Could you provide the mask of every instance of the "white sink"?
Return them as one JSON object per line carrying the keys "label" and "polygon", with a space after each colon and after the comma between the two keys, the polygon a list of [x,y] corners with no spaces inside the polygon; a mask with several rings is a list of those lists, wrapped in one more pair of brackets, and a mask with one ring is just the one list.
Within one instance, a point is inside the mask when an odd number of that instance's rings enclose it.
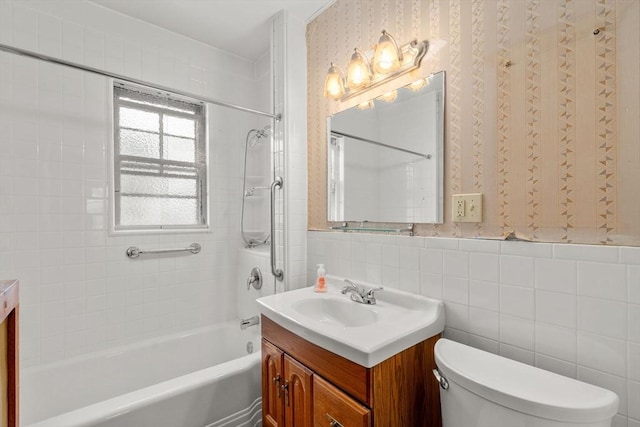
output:
{"label": "white sink", "polygon": [[[327,276],[327,293],[315,293],[311,287],[260,298],[257,300],[261,313],[281,326],[317,345],[363,366],[372,367],[386,359],[410,347],[443,331],[445,320],[443,302],[390,288],[375,293],[377,305],[366,305],[351,301],[349,295],[344,295],[340,292],[344,284],[342,278]],[[377,286],[358,281],[360,287],[372,288]]]}
{"label": "white sink", "polygon": [[361,304],[355,307],[352,301],[344,298],[340,298],[332,296],[321,298],[308,298],[295,301],[292,305],[292,309],[301,314],[316,321],[330,326],[347,327],[360,327],[373,324],[377,322],[379,317],[376,312]]}

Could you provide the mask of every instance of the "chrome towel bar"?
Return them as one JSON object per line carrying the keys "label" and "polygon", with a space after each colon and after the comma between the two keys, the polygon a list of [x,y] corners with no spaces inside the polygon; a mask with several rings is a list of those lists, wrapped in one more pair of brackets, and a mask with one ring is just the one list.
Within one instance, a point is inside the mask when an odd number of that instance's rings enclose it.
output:
{"label": "chrome towel bar", "polygon": [[185,252],[187,251],[193,254],[198,254],[201,250],[201,245],[197,243],[192,243],[189,247],[185,248],[155,249],[157,250],[142,250],[137,247],[133,246],[128,248],[125,254],[130,258],[137,258],[143,254],[157,254],[175,252]]}

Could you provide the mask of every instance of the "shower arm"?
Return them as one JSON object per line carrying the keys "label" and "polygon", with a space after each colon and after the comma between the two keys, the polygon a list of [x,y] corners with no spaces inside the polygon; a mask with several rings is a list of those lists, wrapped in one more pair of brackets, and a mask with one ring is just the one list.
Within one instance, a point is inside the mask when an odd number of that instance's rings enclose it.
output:
{"label": "shower arm", "polygon": [[270,202],[271,210],[270,214],[271,218],[271,230],[270,228],[271,236],[271,248],[270,252],[271,264],[271,269],[272,273],[278,281],[282,281],[284,274],[282,270],[276,268],[276,261],[275,238],[275,197],[276,189],[281,189],[283,185],[283,181],[282,177],[276,177],[272,183],[270,187],[271,193],[271,204]]}

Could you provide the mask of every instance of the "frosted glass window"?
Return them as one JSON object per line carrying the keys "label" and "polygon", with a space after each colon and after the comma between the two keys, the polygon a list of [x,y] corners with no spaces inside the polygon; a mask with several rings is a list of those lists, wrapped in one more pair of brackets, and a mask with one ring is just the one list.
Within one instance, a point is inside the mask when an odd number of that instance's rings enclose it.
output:
{"label": "frosted glass window", "polygon": [[181,138],[178,137],[166,136],[166,157],[171,160],[187,162],[195,162],[196,148],[193,139]]}
{"label": "frosted glass window", "polygon": [[158,159],[160,158],[160,139],[158,133],[152,133],[127,129],[120,127],[120,154]]}
{"label": "frosted glass window", "polygon": [[114,171],[115,229],[120,230],[190,228],[206,228],[207,187],[206,182],[207,172],[205,130],[205,108],[202,103],[147,88],[133,87],[116,82],[114,86],[114,116],[115,120]]}
{"label": "frosted glass window", "polygon": [[124,173],[121,177],[121,193],[132,195],[147,195],[162,196],[167,194],[171,194],[175,197],[183,197],[196,198],[197,194],[197,179],[172,178],[153,176],[137,176]]}
{"label": "frosted glass window", "polygon": [[180,136],[190,138],[195,138],[195,128],[193,120],[178,117],[170,116],[164,116],[164,133],[168,135]]}
{"label": "frosted glass window", "polygon": [[157,133],[159,129],[159,120],[160,114],[151,112],[138,110],[133,108],[129,108],[121,107],[119,114],[119,124],[120,128],[134,129],[148,131],[154,131]]}

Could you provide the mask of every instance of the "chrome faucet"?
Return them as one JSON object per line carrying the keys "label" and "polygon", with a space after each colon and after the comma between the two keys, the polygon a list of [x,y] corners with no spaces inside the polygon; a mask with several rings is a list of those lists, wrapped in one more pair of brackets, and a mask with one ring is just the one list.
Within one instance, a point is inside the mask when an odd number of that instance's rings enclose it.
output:
{"label": "chrome faucet", "polygon": [[344,294],[350,293],[350,298],[354,301],[360,303],[364,303],[363,298],[362,292],[356,284],[349,279],[345,279],[344,282],[348,284],[342,288],[341,293]]}
{"label": "chrome faucet", "polygon": [[340,293],[345,294],[350,293],[350,299],[356,302],[364,304],[372,305],[376,304],[375,292],[383,290],[383,287],[373,288],[367,290],[365,289],[360,289],[355,283],[348,279],[344,279],[346,284]]}
{"label": "chrome faucet", "polygon": [[376,304],[375,293],[375,292],[383,290],[383,287],[380,287],[376,288],[372,288],[366,291],[366,292],[363,298],[364,303],[373,305]]}

